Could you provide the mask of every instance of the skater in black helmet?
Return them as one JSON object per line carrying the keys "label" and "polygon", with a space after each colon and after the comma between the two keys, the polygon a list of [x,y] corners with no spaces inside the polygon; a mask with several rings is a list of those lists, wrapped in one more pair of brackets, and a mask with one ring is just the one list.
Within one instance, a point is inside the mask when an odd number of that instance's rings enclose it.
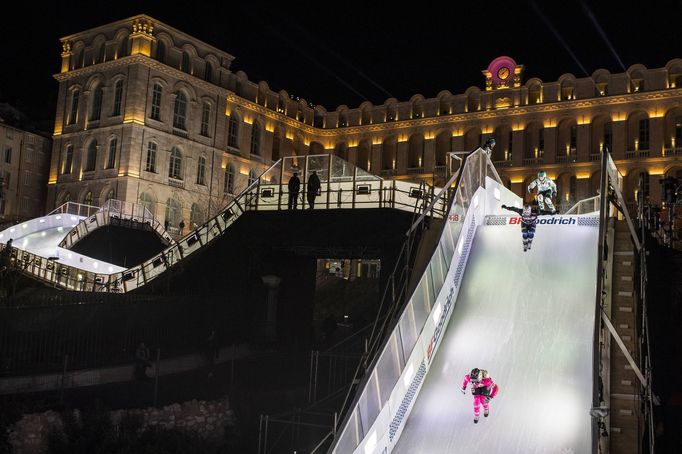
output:
{"label": "skater in black helmet", "polygon": [[553,211],[548,211],[540,209],[536,206],[533,206],[526,204],[523,209],[504,205],[500,207],[506,210],[513,211],[521,215],[521,226],[524,250],[525,252],[531,249],[532,241],[534,237],[537,221],[538,223],[538,216],[543,215],[549,215],[554,214]]}

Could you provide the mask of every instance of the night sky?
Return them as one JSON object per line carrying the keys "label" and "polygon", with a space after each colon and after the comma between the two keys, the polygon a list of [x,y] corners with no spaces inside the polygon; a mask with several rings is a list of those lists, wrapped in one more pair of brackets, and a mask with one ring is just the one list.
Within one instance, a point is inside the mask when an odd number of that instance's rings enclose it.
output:
{"label": "night sky", "polygon": [[[168,7],[172,2],[53,2],[47,6],[25,1],[14,5],[20,11],[3,21],[4,62],[0,77],[0,101],[10,102],[36,120],[53,120],[58,83],[51,76],[59,70],[61,49],[58,38],[143,12],[235,56],[231,70],[244,70],[252,81],[266,80],[272,90],[283,90],[331,110],[344,103],[352,108],[367,100],[379,105],[392,96],[403,102],[418,93],[431,98],[444,89],[460,94],[470,86],[485,87],[481,72],[496,56],[509,55],[525,67],[524,80],[535,77],[552,82],[565,72],[583,78],[601,67],[616,73],[638,62],[653,69],[664,66],[671,58],[682,57],[681,1],[642,2],[636,7],[625,6],[625,2],[602,1],[598,2],[566,1],[450,2],[444,6],[434,2],[412,2],[420,7],[400,8],[396,3],[364,1],[284,2],[202,2],[185,2],[186,8]],[[334,6],[333,15],[319,5]]]}

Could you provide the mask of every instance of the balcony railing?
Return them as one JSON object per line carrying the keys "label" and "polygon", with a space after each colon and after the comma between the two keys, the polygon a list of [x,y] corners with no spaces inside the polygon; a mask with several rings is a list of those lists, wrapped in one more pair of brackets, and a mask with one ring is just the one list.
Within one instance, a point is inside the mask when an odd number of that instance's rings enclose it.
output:
{"label": "balcony railing", "polygon": [[397,170],[395,169],[382,169],[381,171],[381,175],[384,176],[393,176],[397,175]]}
{"label": "balcony railing", "polygon": [[168,179],[168,185],[174,187],[184,189],[185,185],[184,186],[184,181],[182,180],[170,177]]}
{"label": "balcony railing", "polygon": [[408,175],[413,174],[423,174],[424,172],[424,168],[422,167],[411,167],[407,169],[407,173]]}
{"label": "balcony railing", "polygon": [[601,157],[601,153],[591,153],[590,156],[590,161],[592,161],[596,162],[600,161]]}
{"label": "balcony railing", "polygon": [[543,161],[544,160],[540,157],[534,157],[530,158],[524,158],[523,163],[525,164],[523,165],[528,165],[541,164]]}
{"label": "balcony railing", "polygon": [[513,162],[510,160],[502,160],[498,161],[494,161],[495,168],[496,167],[509,167],[513,166]]}
{"label": "balcony railing", "polygon": [[663,152],[663,155],[667,157],[668,156],[677,156],[682,155],[682,147],[671,147],[669,148],[665,148]]}
{"label": "balcony railing", "polygon": [[650,153],[648,149],[646,150],[630,150],[626,151],[626,159],[635,159],[648,158]]}

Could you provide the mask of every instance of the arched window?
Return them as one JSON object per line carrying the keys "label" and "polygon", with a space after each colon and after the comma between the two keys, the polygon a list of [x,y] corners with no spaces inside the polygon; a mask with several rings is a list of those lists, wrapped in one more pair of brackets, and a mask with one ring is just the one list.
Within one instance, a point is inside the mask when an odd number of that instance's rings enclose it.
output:
{"label": "arched window", "polygon": [[252,126],[252,133],[251,140],[250,153],[254,155],[260,155],[261,131],[260,125],[255,121]]}
{"label": "arched window", "polygon": [[235,186],[235,172],[234,168],[232,164],[228,164],[226,168],[225,173],[224,194],[234,194]]}
{"label": "arched window", "polygon": [[162,87],[160,84],[156,83],[153,88],[153,92],[151,110],[151,118],[155,120],[160,121],[160,115],[162,95]]}
{"label": "arched window", "polygon": [[202,110],[201,125],[200,134],[207,137],[209,136],[209,132],[210,112],[211,108],[209,103],[205,102],[203,105]]}
{"label": "arched window", "polygon": [[210,62],[207,61],[205,65],[204,80],[208,82],[212,82],[212,78],[213,68]]}
{"label": "arched window", "polygon": [[115,191],[114,189],[110,189],[107,193],[105,197],[105,201],[106,201],[110,200],[115,199]]}
{"label": "arched window", "polygon": [[89,146],[87,152],[85,164],[84,171],[94,171],[96,163],[97,151],[98,146],[96,141],[92,141]]}
{"label": "arched window", "polygon": [[190,56],[188,52],[184,51],[182,55],[181,68],[182,71],[186,73],[191,74],[191,69]]}
{"label": "arched window", "polygon": [[105,52],[106,48],[104,42],[102,42],[99,47],[98,50],[96,61],[95,63],[100,64],[98,63],[103,63],[105,59]]}
{"label": "arched window", "polygon": [[205,185],[205,175],[206,161],[205,157],[201,156],[198,158],[197,171],[197,178],[196,183],[200,185]]}
{"label": "arched window", "polygon": [[76,89],[72,91],[71,107],[67,124],[72,125],[76,123],[78,114],[79,99],[80,95],[80,90]]}
{"label": "arched window", "polygon": [[238,148],[239,121],[239,119],[235,113],[232,113],[229,118],[228,125],[228,146],[235,148]]}
{"label": "arched window", "polygon": [[158,40],[157,43],[156,58],[159,62],[164,63],[165,63],[166,55],[166,49],[164,41]]}
{"label": "arched window", "polygon": [[[273,144],[271,158],[272,161],[276,161],[280,159],[280,139],[278,135],[279,134],[275,134],[273,138]],[[678,143],[682,144],[682,140]]]}
{"label": "arched window", "polygon": [[76,59],[76,68],[83,68],[84,66],[84,53],[85,55],[84,49],[81,49],[78,53]]}
{"label": "arched window", "polygon": [[176,200],[170,197],[167,201],[165,213],[165,220],[169,226],[174,227],[178,227],[180,220],[181,222],[182,209],[181,204]]}
{"label": "arched window", "polygon": [[72,172],[73,154],[73,146],[70,144],[66,146],[64,162],[63,163],[62,170],[62,174],[69,174]]}
{"label": "arched window", "polygon": [[104,168],[110,169],[114,168],[115,164],[117,144],[117,137],[116,139],[115,137],[110,140],[109,147],[107,162],[106,167]]}
{"label": "arched window", "polygon": [[84,205],[93,206],[93,195],[91,191],[88,191],[85,195],[83,199],[83,203]]}
{"label": "arched window", "polygon": [[123,57],[128,56],[129,48],[129,41],[128,36],[125,36],[121,42],[118,53],[118,58],[122,58]]}
{"label": "arched window", "polygon": [[173,127],[179,129],[186,130],[186,116],[187,100],[183,92],[179,91],[177,94],[174,105]]}
{"label": "arched window", "polygon": [[119,116],[121,113],[121,109],[123,89],[123,80],[118,80],[115,85],[114,94],[114,100],[112,116]]}
{"label": "arched window", "polygon": [[173,147],[170,157],[169,168],[169,177],[172,178],[182,180],[182,154],[177,147]]}
{"label": "arched window", "polygon": [[102,105],[103,91],[101,84],[95,88],[93,96],[93,101],[91,114],[90,121],[96,121],[100,120],[101,114]]}
{"label": "arched window", "polygon": [[258,178],[258,176],[255,170],[250,170],[248,178],[248,186],[250,186],[256,182]]}
{"label": "arched window", "polygon": [[204,222],[204,218],[203,209],[197,203],[193,203],[191,207],[190,216],[190,228],[195,229]]}
{"label": "arched window", "polygon": [[639,120],[638,127],[638,142],[636,148],[638,150],[649,150],[650,143],[650,125],[649,118],[643,118]]}
{"label": "arched window", "polygon": [[156,165],[157,143],[149,141],[148,144],[146,159],[145,167],[145,171],[150,172],[156,173]]}
{"label": "arched window", "polygon": [[154,202],[151,196],[147,193],[144,192],[140,194],[139,199],[139,204],[144,207],[153,215],[155,215]]}

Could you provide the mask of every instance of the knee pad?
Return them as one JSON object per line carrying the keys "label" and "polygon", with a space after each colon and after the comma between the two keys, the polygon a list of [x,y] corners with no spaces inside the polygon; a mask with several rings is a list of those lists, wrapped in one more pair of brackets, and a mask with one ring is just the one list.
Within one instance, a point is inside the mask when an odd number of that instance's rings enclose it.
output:
{"label": "knee pad", "polygon": [[528,239],[528,234],[529,236],[528,232],[524,232],[523,231],[522,236],[524,240]]}

